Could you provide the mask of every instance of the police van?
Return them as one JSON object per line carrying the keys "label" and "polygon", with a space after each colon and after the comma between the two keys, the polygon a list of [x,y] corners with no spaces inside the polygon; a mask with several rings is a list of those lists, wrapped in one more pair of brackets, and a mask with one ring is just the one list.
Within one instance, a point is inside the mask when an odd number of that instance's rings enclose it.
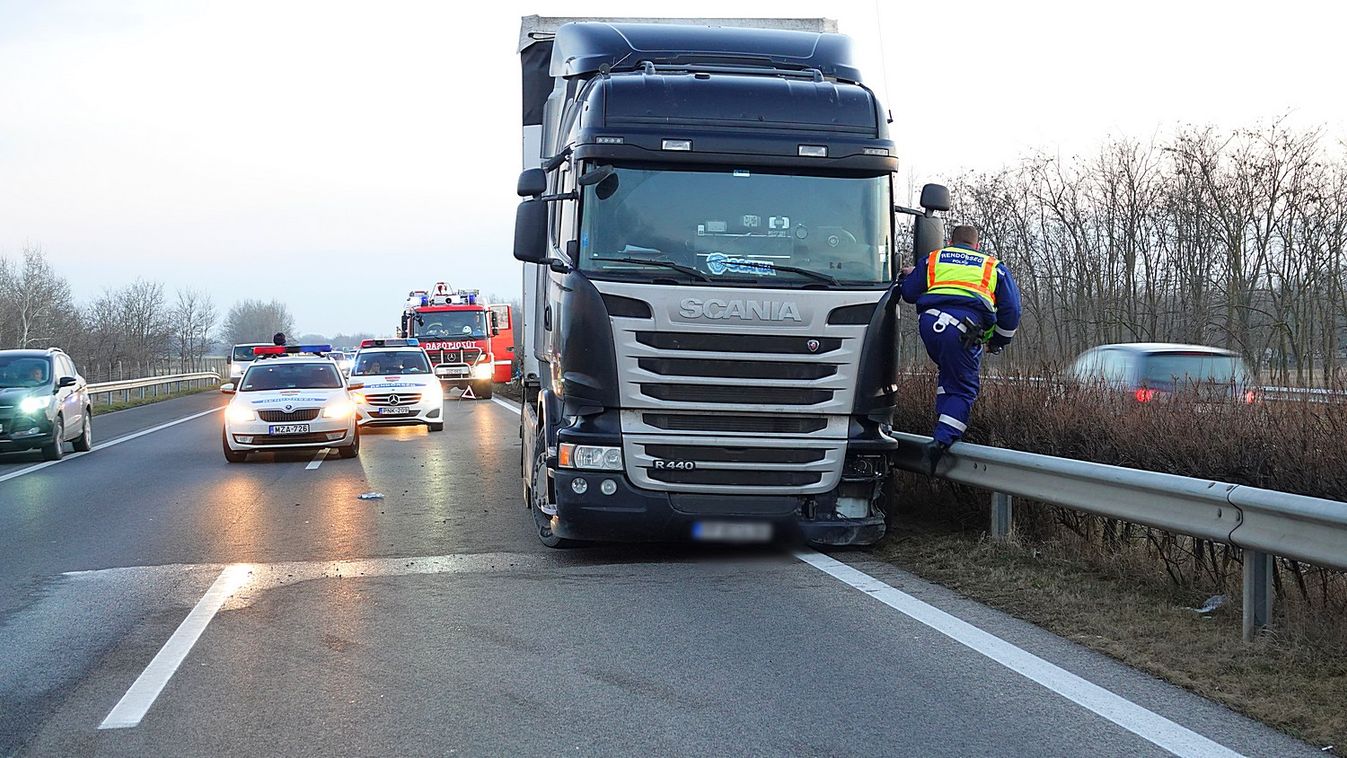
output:
{"label": "police van", "polygon": [[355,357],[349,376],[352,399],[356,402],[358,423],[363,426],[423,424],[432,432],[443,431],[443,406],[444,396],[440,381],[434,374],[427,355],[416,338],[364,339]]}
{"label": "police van", "polygon": [[356,418],[357,408],[348,392],[347,383],[334,362],[321,354],[332,349],[326,345],[304,346],[257,346],[253,348],[254,357],[238,380],[221,386],[222,392],[233,397],[225,410],[222,440],[224,456],[229,463],[243,462],[250,452],[301,449],[334,448],[342,458],[354,458],[359,454],[360,440]]}

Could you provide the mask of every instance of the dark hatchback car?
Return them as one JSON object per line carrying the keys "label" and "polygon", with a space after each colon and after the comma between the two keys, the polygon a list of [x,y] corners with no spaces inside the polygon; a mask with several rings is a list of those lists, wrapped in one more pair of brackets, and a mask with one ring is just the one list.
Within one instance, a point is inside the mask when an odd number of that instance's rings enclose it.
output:
{"label": "dark hatchback car", "polygon": [[88,452],[92,447],[91,406],[86,389],[86,382],[76,369],[72,360],[59,349],[41,350],[0,350],[0,453],[39,448],[45,460],[58,460],[65,455],[65,443],[72,442],[75,452]]}
{"label": "dark hatchback car", "polygon": [[1179,394],[1189,395],[1204,403],[1253,403],[1257,398],[1257,389],[1244,359],[1232,351],[1205,346],[1167,343],[1121,343],[1101,346],[1088,350],[1077,358],[1070,372],[1076,381],[1100,383],[1132,395],[1137,402],[1145,403]]}

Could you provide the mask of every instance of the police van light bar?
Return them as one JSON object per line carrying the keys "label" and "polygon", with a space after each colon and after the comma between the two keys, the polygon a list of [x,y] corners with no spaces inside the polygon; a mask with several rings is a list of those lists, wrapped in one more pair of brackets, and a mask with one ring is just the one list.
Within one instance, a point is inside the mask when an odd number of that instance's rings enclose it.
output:
{"label": "police van light bar", "polygon": [[265,356],[306,353],[315,354],[319,354],[332,351],[331,345],[296,345],[284,346],[275,345],[271,346],[260,346],[252,348],[255,356]]}
{"label": "police van light bar", "polygon": [[420,341],[416,338],[394,339],[366,339],[361,342],[360,348],[398,346],[410,346],[415,347],[420,346]]}

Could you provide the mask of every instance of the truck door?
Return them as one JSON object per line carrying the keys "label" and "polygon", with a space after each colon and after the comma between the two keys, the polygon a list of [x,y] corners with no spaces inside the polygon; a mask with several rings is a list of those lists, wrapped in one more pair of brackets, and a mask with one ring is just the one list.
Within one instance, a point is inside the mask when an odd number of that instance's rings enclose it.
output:
{"label": "truck door", "polygon": [[494,356],[494,381],[501,383],[511,380],[515,345],[511,306],[507,305],[490,305],[489,309],[491,324],[498,332],[491,337],[491,349]]}

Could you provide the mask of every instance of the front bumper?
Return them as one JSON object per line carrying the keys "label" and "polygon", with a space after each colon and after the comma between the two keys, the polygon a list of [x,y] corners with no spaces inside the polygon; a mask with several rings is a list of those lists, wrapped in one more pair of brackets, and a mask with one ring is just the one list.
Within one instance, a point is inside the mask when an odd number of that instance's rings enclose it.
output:
{"label": "front bumper", "polygon": [[46,445],[52,441],[54,433],[54,424],[45,414],[35,415],[14,415],[0,418],[0,453],[25,450]]}
{"label": "front bumper", "polygon": [[270,427],[280,425],[258,421],[243,423],[227,423],[225,427],[225,437],[230,449],[238,451],[300,449],[310,448],[339,447],[349,445],[356,432],[354,419],[320,419],[299,423],[308,424],[309,432],[297,434],[269,434]]}
{"label": "front bumper", "polygon": [[441,423],[443,419],[443,401],[436,403],[425,402],[414,405],[395,406],[399,409],[410,409],[406,412],[387,413],[388,407],[365,404],[358,405],[357,420],[361,426],[388,426]]}
{"label": "front bumper", "polygon": [[[637,488],[620,471],[554,470],[556,513],[552,525],[553,532],[561,538],[595,541],[663,541],[692,539],[694,525],[700,522],[768,523],[775,541],[800,541],[831,545],[867,545],[877,541],[885,534],[885,520],[882,514],[853,519],[837,517],[820,507],[836,496],[835,492],[816,496],[696,494],[659,492]],[[610,495],[603,494],[603,481],[613,481],[616,490]],[[576,493],[574,481],[584,479],[584,493]]]}

